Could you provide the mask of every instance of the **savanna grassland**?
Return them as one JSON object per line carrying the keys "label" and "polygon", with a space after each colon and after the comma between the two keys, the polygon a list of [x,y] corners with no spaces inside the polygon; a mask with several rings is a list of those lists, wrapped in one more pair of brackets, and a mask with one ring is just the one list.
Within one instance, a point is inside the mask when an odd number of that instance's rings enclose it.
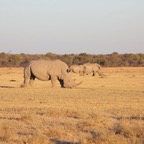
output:
{"label": "savanna grassland", "polygon": [[143,144],[144,142],[144,67],[120,67],[118,68],[102,68],[103,72],[107,75],[104,78],[88,76],[80,77],[77,75],[73,74],[73,76],[78,82],[83,80],[83,83],[79,86],[73,89],[60,88],[59,82],[57,83],[56,88],[51,88],[51,81],[44,82],[36,80],[33,87],[23,88],[20,87],[23,81],[23,68],[0,68],[0,144]]}

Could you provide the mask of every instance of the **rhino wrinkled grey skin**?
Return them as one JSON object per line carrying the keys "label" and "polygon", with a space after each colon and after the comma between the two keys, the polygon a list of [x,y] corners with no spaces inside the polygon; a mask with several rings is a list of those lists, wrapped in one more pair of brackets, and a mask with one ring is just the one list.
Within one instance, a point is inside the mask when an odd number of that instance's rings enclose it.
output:
{"label": "rhino wrinkled grey skin", "polygon": [[76,83],[74,82],[76,81],[71,78],[70,70],[67,64],[60,60],[53,60],[55,61],[47,60],[33,60],[35,61],[31,61],[24,69],[24,84],[21,86],[24,87],[28,85],[32,85],[35,79],[36,78],[40,80],[45,81],[51,80],[52,86],[53,87],[55,86],[57,79],[60,83],[61,87],[66,88],[72,88],[77,86],[81,84],[83,82]]}
{"label": "rhino wrinkled grey skin", "polygon": [[95,63],[86,63],[82,66],[84,66],[84,74],[88,75],[91,74],[93,75],[91,76],[95,76],[97,72],[98,74],[98,75],[102,77],[105,76],[101,71],[101,66],[99,64]]}

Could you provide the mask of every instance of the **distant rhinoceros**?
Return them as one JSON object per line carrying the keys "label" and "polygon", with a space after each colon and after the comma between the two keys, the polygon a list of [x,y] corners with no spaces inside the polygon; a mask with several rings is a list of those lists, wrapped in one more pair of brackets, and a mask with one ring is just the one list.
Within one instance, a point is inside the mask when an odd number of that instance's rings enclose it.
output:
{"label": "distant rhinoceros", "polygon": [[70,68],[72,72],[80,75],[81,76],[85,75],[84,74],[84,66],[82,65],[71,65]]}
{"label": "distant rhinoceros", "polygon": [[84,69],[84,74],[88,75],[91,74],[93,75],[91,76],[95,76],[97,72],[98,74],[98,75],[102,77],[105,76],[101,71],[101,66],[99,64],[95,63],[85,63],[84,65],[83,63]]}
{"label": "distant rhinoceros", "polygon": [[53,88],[55,85],[57,79],[60,83],[61,87],[70,88],[72,88],[81,84],[83,82],[75,83],[75,80],[72,79],[70,74],[70,70],[67,64],[60,60],[53,60],[55,61],[47,60],[33,60],[35,61],[31,61],[24,69],[24,84],[22,86],[32,85],[32,84],[35,79],[36,78],[40,80],[45,81],[51,80],[52,86]]}

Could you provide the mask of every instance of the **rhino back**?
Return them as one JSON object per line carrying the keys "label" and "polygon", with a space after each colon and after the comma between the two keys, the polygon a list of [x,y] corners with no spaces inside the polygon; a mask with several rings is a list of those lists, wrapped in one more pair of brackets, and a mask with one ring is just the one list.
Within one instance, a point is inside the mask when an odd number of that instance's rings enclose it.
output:
{"label": "rhino back", "polygon": [[96,63],[94,64],[93,65],[93,71],[99,71],[101,67],[100,66],[100,65]]}
{"label": "rhino back", "polygon": [[33,61],[31,64],[31,70],[34,76],[39,79],[42,80],[48,80],[50,75],[51,77],[52,75],[56,76],[61,77],[62,71],[62,69],[66,69],[67,68],[65,63],[64,63],[61,61],[57,60],[53,61],[43,60],[36,60],[38,61]]}
{"label": "rhino back", "polygon": [[92,65],[88,64],[89,65],[85,65],[85,71],[87,74],[92,72]]}
{"label": "rhino back", "polygon": [[79,73],[79,66],[77,65],[73,65],[69,68],[75,73]]}

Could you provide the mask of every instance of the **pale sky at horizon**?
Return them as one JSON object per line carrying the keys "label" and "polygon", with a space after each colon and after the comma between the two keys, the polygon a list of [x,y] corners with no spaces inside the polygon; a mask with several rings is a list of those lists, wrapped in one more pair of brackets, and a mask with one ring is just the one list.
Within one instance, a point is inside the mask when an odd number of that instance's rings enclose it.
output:
{"label": "pale sky at horizon", "polygon": [[50,52],[60,54],[70,54],[72,53],[77,54],[81,53],[98,54],[107,54],[115,52],[122,53],[144,53],[144,0],[40,0],[0,0],[0,52],[10,53],[19,54],[17,53],[36,54],[44,54]]}

